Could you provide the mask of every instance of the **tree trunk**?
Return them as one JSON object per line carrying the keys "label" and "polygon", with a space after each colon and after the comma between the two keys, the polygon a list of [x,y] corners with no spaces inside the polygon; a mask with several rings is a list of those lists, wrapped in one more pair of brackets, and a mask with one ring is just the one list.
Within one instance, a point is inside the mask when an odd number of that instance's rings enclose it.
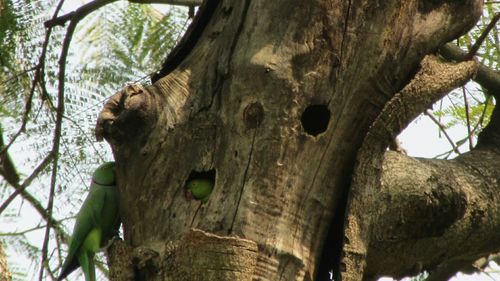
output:
{"label": "tree trunk", "polygon": [[[121,244],[123,262],[111,262],[112,267],[134,268],[136,280],[324,280],[332,268],[339,273],[346,206],[358,152],[371,126],[386,105],[415,75],[424,56],[471,28],[481,12],[481,1],[470,0],[456,1],[360,1],[209,0],[201,7],[204,28],[192,27],[182,49],[175,52],[184,56],[166,67],[163,77],[150,86],[131,85],[117,93],[105,106],[99,118],[96,133],[105,137],[112,146],[117,164],[125,242]],[[405,222],[419,220],[408,200],[414,200],[403,188],[392,182],[379,191],[383,211],[364,214],[371,227],[358,275],[345,272],[346,279],[369,278],[383,274],[401,276],[416,272],[415,265],[422,264],[419,269],[436,267],[457,254],[475,256],[488,250],[478,245],[448,253],[449,248],[466,242],[464,234],[431,254],[409,243],[408,237],[430,246],[441,234],[472,230],[473,221],[467,220],[457,229],[449,230],[449,225],[437,225],[426,232],[418,232],[399,220],[404,213]],[[427,189],[415,190],[416,185],[404,185],[414,191],[421,208],[430,214],[432,223],[476,216],[463,208],[474,202],[468,197],[484,175],[475,174],[457,182],[471,182],[460,190],[441,190],[443,185],[426,185]],[[216,182],[208,203],[186,199],[185,182],[195,176],[209,177]],[[422,161],[417,166],[426,171],[435,165],[436,172],[429,171],[421,177],[441,177],[440,171],[454,170],[455,162],[435,163]],[[425,190],[446,202],[425,200]],[[114,280],[130,280],[129,274]],[[400,249],[407,246],[410,256]],[[498,209],[487,213],[496,216]]]}

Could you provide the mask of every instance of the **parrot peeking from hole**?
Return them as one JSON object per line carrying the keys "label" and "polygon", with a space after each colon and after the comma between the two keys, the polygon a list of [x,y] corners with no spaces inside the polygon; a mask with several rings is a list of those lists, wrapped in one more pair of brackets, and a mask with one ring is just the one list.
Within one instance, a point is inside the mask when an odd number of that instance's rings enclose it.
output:
{"label": "parrot peeking from hole", "polygon": [[186,185],[186,196],[188,200],[192,198],[199,200],[203,203],[206,203],[212,191],[214,184],[210,179],[198,178],[200,179],[193,179],[188,181]]}
{"label": "parrot peeking from hole", "polygon": [[84,274],[86,281],[96,281],[94,258],[96,252],[105,246],[108,241],[115,235],[117,235],[120,223],[118,204],[118,193],[116,185],[115,172],[115,162],[107,162],[98,167],[93,174],[89,192],[77,216],[69,248],[67,257],[62,267],[61,272],[57,280],[62,280],[80,266]]}

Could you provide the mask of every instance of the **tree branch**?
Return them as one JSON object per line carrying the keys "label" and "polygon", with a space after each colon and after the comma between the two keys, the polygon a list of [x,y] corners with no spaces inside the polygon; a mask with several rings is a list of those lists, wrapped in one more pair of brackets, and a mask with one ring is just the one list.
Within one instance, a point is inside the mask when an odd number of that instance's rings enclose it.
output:
{"label": "tree branch", "polygon": [[24,193],[26,188],[31,184],[32,180],[36,178],[39,174],[41,172],[46,168],[48,164],[52,161],[54,154],[50,153],[49,153],[41,163],[35,169],[32,173],[20,186],[18,182],[10,181],[8,181],[9,184],[13,186],[16,190],[6,199],[0,207],[0,215],[7,207],[17,196],[18,195]]}
{"label": "tree branch", "polygon": [[[67,22],[71,20],[79,21],[92,12],[106,5],[118,1],[116,0],[95,0],[84,5],[80,7],[76,10],[68,13],[59,17],[49,20],[44,23],[45,27],[63,26]],[[143,4],[166,4],[192,7],[201,5],[204,0],[128,0],[132,3]]]}
{"label": "tree branch", "polygon": [[427,110],[423,113],[427,116],[436,124],[443,133],[448,141],[452,147],[453,151],[458,154],[461,154],[458,148],[446,131],[446,129],[444,125],[436,118],[430,110]]}
{"label": "tree branch", "polygon": [[385,153],[377,206],[377,210],[370,242],[367,261],[367,276],[372,277],[386,275],[398,278],[418,273],[423,270],[431,271],[435,277],[440,276],[437,280],[446,280],[464,267],[469,267],[479,258],[500,251],[500,234],[498,230],[500,226],[500,197],[495,195],[500,187],[500,172],[497,168],[500,158],[500,154],[492,150],[475,150],[458,156],[455,160],[444,160],[412,158],[399,153],[389,152]]}
{"label": "tree branch", "polygon": [[486,38],[489,32],[493,29],[500,18],[500,13],[497,13],[492,19],[491,21],[479,37],[475,43],[472,47],[467,55],[466,60],[468,60],[472,59],[477,52],[480,47],[482,43]]}
{"label": "tree branch", "polygon": [[[62,124],[63,117],[64,115],[65,105],[64,101],[65,97],[64,93],[65,79],[66,60],[71,40],[77,24],[79,20],[72,20],[66,31],[66,35],[63,42],[59,63],[58,84],[58,101],[56,119],[56,124],[54,134],[52,153],[54,154],[49,195],[48,199],[47,210],[50,218],[52,216],[53,205],[58,168],[58,157],[61,138]],[[47,253],[50,234],[51,225],[53,222],[49,219],[47,223],[44,240],[42,248],[42,266],[47,262]],[[40,281],[43,279],[43,269],[40,270]]]}
{"label": "tree branch", "polygon": [[[488,93],[494,96],[498,101],[500,97],[500,73],[494,71],[488,67],[481,63],[478,63],[479,67],[476,75],[473,80],[488,90]],[[448,43],[439,48],[439,54],[443,56],[446,60],[461,61],[465,61],[467,57],[467,53],[454,44]]]}
{"label": "tree branch", "polygon": [[472,150],[474,146],[473,141],[473,139],[471,127],[469,108],[469,104],[467,99],[467,95],[466,91],[465,86],[462,86],[462,90],[464,103],[464,107],[466,120],[469,144],[469,150]]}
{"label": "tree branch", "polygon": [[47,28],[53,27],[58,25],[62,26],[68,21],[73,21],[78,22],[86,16],[96,10],[108,4],[109,4],[114,2],[118,0],[95,0],[84,5],[80,7],[76,10],[61,16],[53,18],[45,22],[44,25]]}
{"label": "tree branch", "polygon": [[143,4],[165,4],[182,6],[186,6],[190,7],[195,6],[200,6],[203,2],[203,0],[129,0],[129,2]]}
{"label": "tree branch", "polygon": [[473,76],[477,69],[476,63],[471,61],[454,64],[440,62],[436,56],[426,56],[421,63],[421,68],[410,82],[386,104],[371,126],[357,155],[358,162],[351,185],[345,229],[346,242],[343,248],[344,256],[342,261],[346,269],[346,274],[350,278],[362,280],[364,275],[363,270],[367,264],[371,237],[370,233],[376,222],[370,220],[367,214],[378,213],[378,196],[380,173],[380,167],[382,167],[383,155],[391,140],[401,132],[411,121],[432,104],[436,102],[452,89],[463,85]]}
{"label": "tree branch", "polygon": [[[6,153],[0,154],[0,175],[1,175],[5,178],[7,182],[11,184],[15,184],[19,182],[19,176],[17,172],[14,164],[8,152],[4,152]],[[3,149],[4,145],[5,145],[3,139],[3,132],[0,123],[0,149]]]}

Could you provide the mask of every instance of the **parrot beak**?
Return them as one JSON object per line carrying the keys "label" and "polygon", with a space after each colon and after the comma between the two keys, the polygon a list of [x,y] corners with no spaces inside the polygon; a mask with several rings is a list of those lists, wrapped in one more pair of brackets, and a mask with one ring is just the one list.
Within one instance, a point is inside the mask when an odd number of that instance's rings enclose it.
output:
{"label": "parrot beak", "polygon": [[192,192],[190,191],[192,190],[185,190],[184,194],[185,198],[188,202],[194,200],[194,197]]}

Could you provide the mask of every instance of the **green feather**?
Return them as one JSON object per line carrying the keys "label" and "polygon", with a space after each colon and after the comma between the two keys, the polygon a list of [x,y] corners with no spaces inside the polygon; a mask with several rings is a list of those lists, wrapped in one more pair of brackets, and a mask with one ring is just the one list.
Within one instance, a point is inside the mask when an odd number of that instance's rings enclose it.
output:
{"label": "green feather", "polygon": [[106,162],[100,166],[95,170],[93,174],[92,181],[98,184],[105,185],[115,185],[115,172],[114,174],[115,167],[115,163],[113,162]]}
{"label": "green feather", "polygon": [[57,280],[62,280],[79,266],[81,266],[85,276],[86,281],[95,281],[95,275],[94,256],[97,251],[105,245],[107,241],[115,235],[118,231],[120,221],[118,209],[118,198],[117,189],[115,185],[114,166],[114,162],[109,162],[102,165],[95,171],[89,193],[77,215],[72,237],[69,248],[67,257],[62,267],[61,274]]}
{"label": "green feather", "polygon": [[213,189],[214,184],[211,180],[207,179],[192,179],[194,180],[190,180],[187,184],[187,188],[192,194],[195,199],[199,200],[203,203],[206,203]]}

